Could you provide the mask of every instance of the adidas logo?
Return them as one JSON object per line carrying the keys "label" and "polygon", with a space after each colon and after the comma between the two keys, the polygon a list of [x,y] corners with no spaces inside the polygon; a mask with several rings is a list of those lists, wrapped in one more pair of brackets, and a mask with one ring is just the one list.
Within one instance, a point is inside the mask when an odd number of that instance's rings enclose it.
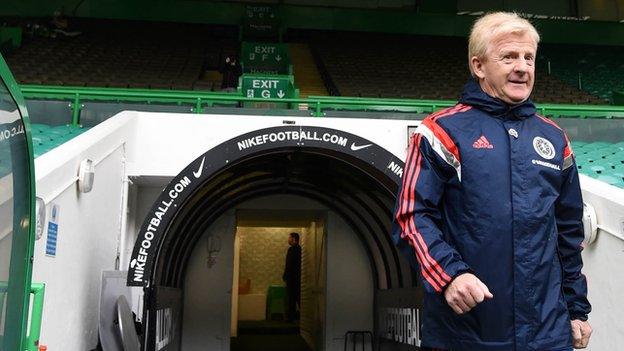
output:
{"label": "adidas logo", "polygon": [[494,148],[492,144],[488,141],[486,137],[482,135],[482,136],[473,143],[473,148],[478,149],[492,149]]}

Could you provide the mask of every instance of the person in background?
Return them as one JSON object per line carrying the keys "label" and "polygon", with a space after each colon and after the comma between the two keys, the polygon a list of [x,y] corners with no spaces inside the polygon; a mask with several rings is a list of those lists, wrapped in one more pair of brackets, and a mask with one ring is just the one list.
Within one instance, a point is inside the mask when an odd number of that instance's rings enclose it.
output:
{"label": "person in background", "polygon": [[498,12],[485,15],[476,21],[469,38],[468,61],[472,78],[465,87],[458,104],[428,116],[419,126],[411,138],[402,185],[397,196],[394,237],[395,243],[417,263],[425,292],[422,320],[422,345],[427,349],[462,351],[486,350],[491,351],[566,351],[587,346],[592,330],[587,320],[591,309],[587,296],[587,281],[581,270],[584,233],[582,221],[583,205],[576,164],[567,134],[553,122],[537,114],[535,106],[529,99],[535,79],[535,63],[539,34],[528,21],[513,13]]}
{"label": "person in background", "polygon": [[235,57],[228,56],[225,60],[224,65],[222,69],[222,76],[223,74],[221,89],[222,87],[222,91],[231,92],[237,91],[238,83],[238,79],[241,74],[241,67],[238,63]]}
{"label": "person in background", "polygon": [[297,319],[297,309],[300,305],[301,268],[301,247],[299,244],[299,234],[295,232],[289,233],[288,241],[289,247],[287,252],[283,276],[283,280],[286,284],[286,297],[287,309],[286,313],[287,321],[292,322]]}

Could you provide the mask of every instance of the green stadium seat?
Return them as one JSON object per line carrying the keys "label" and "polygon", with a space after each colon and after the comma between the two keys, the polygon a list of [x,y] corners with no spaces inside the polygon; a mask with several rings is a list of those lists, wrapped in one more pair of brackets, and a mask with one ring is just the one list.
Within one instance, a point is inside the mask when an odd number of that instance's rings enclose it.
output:
{"label": "green stadium seat", "polygon": [[593,165],[588,168],[593,172],[597,174],[603,174],[606,169],[606,167],[602,165]]}
{"label": "green stadium seat", "polygon": [[584,159],[589,162],[595,162],[603,159],[603,154],[600,152],[593,151],[591,152],[583,155],[583,157]]}
{"label": "green stadium seat", "polygon": [[620,187],[624,187],[624,180],[621,178],[615,177],[611,175],[599,175],[596,179],[609,184],[612,185]]}
{"label": "green stadium seat", "polygon": [[612,146],[612,144],[607,142],[591,142],[593,143],[589,144],[594,150],[597,150],[610,147]]}
{"label": "green stadium seat", "polygon": [[56,126],[51,128],[50,131],[53,132],[57,132],[65,134],[69,134],[73,132],[73,131],[77,128],[71,125],[59,125],[61,126]]}
{"label": "green stadium seat", "polygon": [[51,128],[49,125],[45,124],[31,124],[31,129],[33,134],[38,133],[42,133],[50,129]]}
{"label": "green stadium seat", "polygon": [[610,162],[614,164],[617,164],[624,163],[624,155],[612,154],[605,157],[605,161]]}
{"label": "green stadium seat", "polygon": [[39,134],[35,134],[37,135],[33,135],[32,140],[35,147],[49,140],[49,138]]}

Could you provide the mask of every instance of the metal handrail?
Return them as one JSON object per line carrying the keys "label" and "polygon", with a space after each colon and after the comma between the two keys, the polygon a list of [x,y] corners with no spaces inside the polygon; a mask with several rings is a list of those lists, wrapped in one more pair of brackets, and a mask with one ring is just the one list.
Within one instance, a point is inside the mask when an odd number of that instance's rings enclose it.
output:
{"label": "metal handrail", "polygon": [[[25,97],[29,99],[50,99],[71,100],[72,114],[72,124],[78,124],[83,101],[120,101],[154,103],[162,103],[193,104],[195,113],[202,113],[204,105],[209,106],[216,102],[230,102],[234,103],[253,102],[296,104],[306,104],[312,111],[311,116],[320,117],[325,115],[323,110],[341,108],[353,110],[378,110],[386,108],[390,111],[394,109],[410,112],[432,112],[438,109],[454,105],[456,101],[446,100],[425,100],[320,96],[310,96],[306,98],[289,98],[279,99],[249,98],[239,93],[209,92],[201,91],[181,91],[146,89],[133,89],[81,87],[27,85],[21,85],[21,89]],[[602,118],[624,118],[624,106],[602,105],[544,104],[537,104],[538,111],[544,115],[552,115],[556,117]]]}

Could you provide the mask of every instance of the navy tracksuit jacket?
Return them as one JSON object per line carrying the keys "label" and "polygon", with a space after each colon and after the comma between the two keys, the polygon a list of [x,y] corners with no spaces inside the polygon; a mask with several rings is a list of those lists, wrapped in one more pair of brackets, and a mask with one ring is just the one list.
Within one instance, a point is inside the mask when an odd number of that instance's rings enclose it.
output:
{"label": "navy tracksuit jacket", "polygon": [[[533,350],[548,351],[570,350],[572,346],[570,319],[586,320],[591,307],[587,299],[586,278],[581,274],[582,262],[581,254],[583,237],[581,192],[574,158],[567,136],[554,122],[538,115],[531,101],[511,106],[484,93],[477,82],[471,80],[466,86],[459,103],[455,106],[428,116],[411,139],[402,185],[398,195],[393,236],[400,249],[408,255],[422,277],[425,293],[422,327],[422,346],[454,350],[487,351]],[[488,286],[494,297],[479,304],[467,314],[459,315],[454,313],[444,299],[444,290],[454,277],[465,272],[472,272]]]}

